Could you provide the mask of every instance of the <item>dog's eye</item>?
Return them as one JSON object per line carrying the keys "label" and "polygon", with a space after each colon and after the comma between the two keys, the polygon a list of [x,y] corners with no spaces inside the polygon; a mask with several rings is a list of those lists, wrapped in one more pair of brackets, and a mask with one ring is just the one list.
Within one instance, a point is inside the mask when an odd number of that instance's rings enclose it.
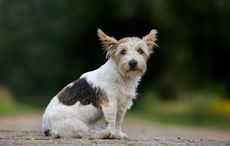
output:
{"label": "dog's eye", "polygon": [[143,54],[145,52],[140,48],[136,51],[140,54]]}
{"label": "dog's eye", "polygon": [[126,50],[124,48],[120,53],[121,55],[125,55],[126,54]]}

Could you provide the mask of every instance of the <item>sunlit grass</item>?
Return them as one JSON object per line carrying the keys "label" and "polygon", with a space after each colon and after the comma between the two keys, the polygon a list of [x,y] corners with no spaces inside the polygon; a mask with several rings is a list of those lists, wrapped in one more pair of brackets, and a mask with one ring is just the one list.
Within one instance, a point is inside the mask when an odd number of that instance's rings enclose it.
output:
{"label": "sunlit grass", "polygon": [[154,93],[150,92],[146,92],[142,99],[137,99],[138,105],[128,112],[127,117],[133,119],[139,119],[146,120],[152,122],[157,122],[170,124],[183,125],[203,127],[214,128],[225,129],[230,130],[230,100],[218,96],[218,95],[205,92],[195,93],[197,94],[191,93],[187,93],[185,97],[174,100],[168,101],[163,101],[158,98]]}

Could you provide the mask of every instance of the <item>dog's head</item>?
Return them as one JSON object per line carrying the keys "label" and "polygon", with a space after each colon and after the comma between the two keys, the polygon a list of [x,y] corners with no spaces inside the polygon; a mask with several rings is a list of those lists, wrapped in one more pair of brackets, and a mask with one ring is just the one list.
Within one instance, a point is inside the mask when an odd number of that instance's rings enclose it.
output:
{"label": "dog's head", "polygon": [[154,52],[153,48],[158,45],[156,43],[155,44],[157,31],[155,30],[151,30],[149,34],[148,34],[142,38],[134,37],[126,37],[119,40],[116,39],[112,37],[108,36],[102,31],[98,28],[98,35],[101,41],[103,46],[107,53],[106,57],[114,60],[117,66],[120,73],[123,77],[129,77],[138,75],[142,75],[145,73],[146,69],[146,63],[150,55],[151,54]]}

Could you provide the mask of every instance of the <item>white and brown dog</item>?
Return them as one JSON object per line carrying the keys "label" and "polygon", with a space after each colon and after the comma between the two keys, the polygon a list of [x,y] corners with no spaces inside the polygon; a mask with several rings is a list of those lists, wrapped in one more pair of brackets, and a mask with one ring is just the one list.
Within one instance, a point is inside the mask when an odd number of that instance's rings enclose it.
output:
{"label": "white and brown dog", "polygon": [[[74,137],[97,138],[116,138],[120,139],[127,138],[126,134],[121,131],[121,126],[125,112],[133,105],[132,101],[136,96],[136,89],[140,80],[146,69],[146,63],[155,46],[157,30],[153,30],[147,35],[142,38],[134,37],[128,37],[117,40],[115,38],[108,36],[99,29],[98,30],[98,35],[107,53],[108,61],[98,69],[85,73],[77,80],[69,84],[60,91],[50,102],[44,113],[42,121],[42,127],[46,136],[51,135],[55,137]],[[99,120],[102,124],[98,124]]]}

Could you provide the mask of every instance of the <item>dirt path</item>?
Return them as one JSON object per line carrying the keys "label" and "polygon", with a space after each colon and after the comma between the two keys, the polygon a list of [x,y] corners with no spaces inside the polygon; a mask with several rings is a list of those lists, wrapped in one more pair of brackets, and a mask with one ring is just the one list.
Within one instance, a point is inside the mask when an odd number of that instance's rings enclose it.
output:
{"label": "dirt path", "polygon": [[124,130],[129,136],[129,140],[94,140],[66,138],[56,139],[52,139],[48,137],[45,137],[41,131],[41,114],[40,114],[14,116],[0,117],[0,145],[3,146],[11,145],[18,146],[22,146],[29,145],[27,146],[39,145],[43,146],[50,145],[171,145],[208,145],[230,145],[230,132],[224,131],[204,129],[185,127],[179,127],[157,124],[151,124],[141,121],[125,121],[124,126]]}

